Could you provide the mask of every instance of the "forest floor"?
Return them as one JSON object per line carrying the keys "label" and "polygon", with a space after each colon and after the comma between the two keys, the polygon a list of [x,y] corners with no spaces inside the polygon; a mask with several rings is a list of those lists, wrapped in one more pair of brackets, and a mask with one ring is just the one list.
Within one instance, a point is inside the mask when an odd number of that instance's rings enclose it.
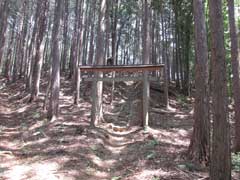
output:
{"label": "forest floor", "polygon": [[[151,91],[150,128],[147,132],[137,126],[127,126],[127,124],[133,124],[131,118],[136,118],[139,113],[131,111],[138,111],[139,99],[141,95],[141,89],[139,84],[129,83],[120,83],[116,85],[113,103],[109,103],[110,95],[110,85],[105,85],[104,90],[104,109],[106,122],[101,124],[98,128],[90,128],[90,115],[91,109],[89,84],[83,86],[81,95],[82,99],[78,107],[72,104],[73,100],[69,81],[62,79],[62,84],[60,102],[60,115],[59,119],[53,122],[49,122],[46,117],[46,113],[42,108],[44,100],[44,94],[42,93],[39,100],[31,104],[27,103],[29,97],[24,91],[24,87],[22,81],[8,86],[4,85],[5,80],[0,78],[0,179],[7,180],[92,180],[100,179],[103,180],[199,180],[208,179],[207,169],[203,167],[195,165],[185,158],[193,125],[192,115],[193,111],[191,99],[186,99],[181,96],[170,96],[171,109],[165,109],[161,102],[163,102],[163,94],[155,90]],[[41,93],[46,88],[46,84],[42,82]]]}

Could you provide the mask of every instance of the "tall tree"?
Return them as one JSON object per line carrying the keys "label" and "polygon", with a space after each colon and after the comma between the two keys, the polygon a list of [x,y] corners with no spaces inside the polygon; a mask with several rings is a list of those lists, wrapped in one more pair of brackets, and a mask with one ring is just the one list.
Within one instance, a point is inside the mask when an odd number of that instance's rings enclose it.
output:
{"label": "tall tree", "polygon": [[[97,33],[96,51],[95,62],[98,65],[103,65],[104,63],[104,54],[105,56],[104,48],[104,44],[105,24],[105,19],[107,3],[107,0],[100,0],[100,5],[98,18]],[[103,104],[102,98],[103,86],[103,82],[97,81],[99,82],[94,81],[93,84],[93,98],[96,98],[93,105],[92,112],[93,115],[91,121],[92,126],[98,125],[99,121],[102,120],[103,116]],[[99,76],[103,75],[100,73],[96,75]]]}
{"label": "tall tree", "polygon": [[4,75],[5,79],[6,77],[9,83],[11,80],[11,68],[12,60],[13,52],[12,47],[14,43],[15,29],[16,22],[16,18],[14,18],[13,21],[12,28],[11,26],[11,31],[9,33],[11,34],[9,35],[10,39],[9,44],[7,50],[7,54],[5,64],[4,70],[5,69]]}
{"label": "tall tree", "polygon": [[48,113],[48,118],[52,120],[54,120],[58,117],[59,111],[59,101],[60,81],[60,60],[59,43],[60,23],[61,16],[62,10],[63,0],[55,0],[55,4],[54,17],[52,33],[52,53],[51,51],[52,57],[52,66],[51,85],[51,92],[49,104]]}
{"label": "tall tree", "polygon": [[2,58],[4,50],[5,42],[6,38],[7,22],[9,10],[9,1],[7,0],[5,0],[1,2],[0,7],[0,22],[1,26],[0,27],[0,68],[1,66]]}
{"label": "tall tree", "polygon": [[119,0],[114,0],[112,3],[112,12],[113,10],[112,14],[113,12],[112,17],[112,57],[114,60],[115,61],[114,64],[118,64],[116,62],[117,57],[116,59],[117,42],[117,31],[118,15],[118,8]]}
{"label": "tall tree", "polygon": [[32,30],[31,39],[28,48],[28,53],[27,57],[28,63],[27,71],[26,86],[26,91],[27,91],[31,92],[32,88],[32,82],[34,63],[34,55],[33,57],[34,51],[34,47],[36,40],[36,38],[38,30],[38,23],[37,23],[40,16],[40,12],[41,12],[40,6],[37,6],[35,12],[34,23],[35,21],[34,26]]}
{"label": "tall tree", "polygon": [[94,51],[94,41],[95,37],[94,39],[95,25],[94,21],[96,18],[96,0],[93,0],[91,4],[91,8],[92,16],[90,19],[90,24],[91,28],[90,32],[89,47],[88,63],[90,65],[94,64],[93,63]]}
{"label": "tall tree", "polygon": [[[151,1],[147,0],[144,0],[143,7],[143,39],[142,43],[143,50],[142,54],[143,58],[143,64],[149,64],[150,62],[150,52],[151,46],[150,27],[150,18],[149,20],[150,12],[150,5]],[[143,93],[143,100],[144,104],[143,111],[143,120],[144,118],[143,126],[146,127],[148,126],[149,116],[147,108],[149,107],[148,101],[150,96],[150,87],[148,79],[148,72],[145,72],[144,74]]]}
{"label": "tall tree", "polygon": [[36,2],[38,3],[37,5],[40,10],[38,11],[40,12],[38,20],[38,29],[36,41],[35,55],[34,60],[34,64],[32,76],[32,86],[30,101],[31,102],[37,99],[39,94],[39,90],[41,74],[43,61],[43,42],[42,44],[47,25],[47,14],[48,4],[48,0],[42,0],[44,1],[40,1]]}
{"label": "tall tree", "polygon": [[26,38],[28,30],[28,25],[29,25],[28,21],[29,9],[29,2],[28,0],[24,0],[23,3],[22,8],[21,12],[22,10],[22,23],[21,27],[22,26],[20,34],[20,40],[19,45],[20,43],[19,52],[19,56],[18,56],[20,63],[19,78],[21,79],[23,75],[24,65],[26,61],[25,60],[24,55],[26,42]]}
{"label": "tall tree", "polygon": [[69,76],[70,80],[73,76],[74,74],[74,64],[77,60],[77,39],[79,26],[79,22],[78,20],[80,12],[79,11],[79,4],[81,4],[80,0],[76,0],[75,7],[75,13],[74,28],[72,37],[71,50],[70,54],[69,69],[70,71]]}
{"label": "tall tree", "polygon": [[235,19],[235,15],[234,0],[228,0],[228,6],[229,20],[230,28],[231,48],[231,61],[232,65],[233,81],[233,95],[234,101],[235,121],[235,150],[236,152],[240,152],[240,98],[239,94],[240,90],[239,68],[239,61],[240,61],[238,45],[238,39],[236,29]]}
{"label": "tall tree", "polygon": [[84,46],[85,40],[84,35],[86,30],[87,22],[86,24],[87,16],[87,10],[85,10],[89,3],[87,1],[83,1],[82,10],[82,17],[79,17],[79,28],[80,26],[79,33],[79,43],[79,48],[77,62],[76,60],[74,69],[75,67],[74,81],[73,83],[75,87],[74,98],[74,104],[76,104],[76,106],[79,102],[80,94],[80,72],[79,65],[81,64],[85,64],[86,60],[83,60],[84,52]]}
{"label": "tall tree", "polygon": [[212,92],[213,104],[213,127],[212,144],[211,157],[210,174],[211,180],[231,180],[231,163],[230,143],[229,126],[227,106],[227,89],[226,66],[226,56],[224,44],[224,32],[223,23],[222,4],[222,0],[209,0],[210,20],[211,42],[211,58],[213,67],[212,68],[213,88],[212,86],[213,94]]}
{"label": "tall tree", "polygon": [[[164,65],[165,63],[164,72],[164,83],[165,81],[164,88],[164,92],[165,102],[166,108],[169,108],[169,104],[168,89],[169,80],[168,76],[169,68],[168,70],[169,66],[169,60],[167,50],[168,52],[167,45],[167,35],[166,31],[167,27],[165,21],[164,23],[164,19],[163,14],[161,18],[162,28],[162,58]],[[164,8],[161,9],[164,11]]]}
{"label": "tall tree", "polygon": [[195,83],[196,91],[195,95],[194,114],[194,128],[189,149],[189,154],[190,158],[198,162],[208,164],[209,160],[210,130],[209,132],[210,125],[209,120],[209,107],[208,78],[209,74],[208,65],[208,54],[207,37],[206,24],[204,10],[204,0],[194,0],[193,3],[194,20],[195,40]]}
{"label": "tall tree", "polygon": [[66,67],[68,54],[68,31],[69,15],[69,2],[68,0],[64,0],[64,19],[63,36],[63,46],[62,63],[62,71],[64,72],[66,71]]}

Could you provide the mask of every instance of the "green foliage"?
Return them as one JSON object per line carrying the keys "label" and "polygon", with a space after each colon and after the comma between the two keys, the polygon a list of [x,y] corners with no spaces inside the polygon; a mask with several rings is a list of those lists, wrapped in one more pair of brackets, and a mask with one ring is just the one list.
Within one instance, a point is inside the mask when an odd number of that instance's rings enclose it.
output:
{"label": "green foliage", "polygon": [[240,153],[234,154],[233,152],[232,157],[232,166],[234,171],[240,172]]}
{"label": "green foliage", "polygon": [[240,29],[240,17],[238,17],[237,22],[238,29]]}
{"label": "green foliage", "polygon": [[91,148],[90,149],[94,152],[96,152],[98,149],[98,147],[94,145],[89,147]]}
{"label": "green foliage", "polygon": [[160,178],[155,176],[150,180],[160,180]]}
{"label": "green foliage", "polygon": [[182,105],[186,105],[187,103],[187,97],[183,95],[181,95],[181,94],[177,96],[177,101]]}
{"label": "green foliage", "polygon": [[194,171],[201,171],[202,170],[201,167],[199,167],[196,165],[190,162],[185,162],[185,163],[177,165],[178,168],[182,170],[185,170],[193,172]]}
{"label": "green foliage", "polygon": [[42,116],[37,112],[36,111],[33,115],[33,118],[36,119],[40,118]]}
{"label": "green foliage", "polygon": [[151,7],[155,10],[159,10],[159,12],[162,8],[163,4],[163,0],[153,0],[151,3]]}
{"label": "green foliage", "polygon": [[235,0],[235,5],[236,7],[240,7],[240,0]]}
{"label": "green foliage", "polygon": [[132,15],[137,14],[140,9],[139,10],[139,5],[137,1],[138,0],[130,0],[122,2],[122,5],[120,7],[118,16],[121,17],[128,17]]}
{"label": "green foliage", "polygon": [[120,180],[122,178],[119,176],[115,176],[110,179],[112,180]]}
{"label": "green foliage", "polygon": [[150,150],[150,151],[147,152],[145,156],[146,159],[148,160],[152,160],[156,158],[157,154],[154,150],[151,149],[154,149],[155,146],[159,145],[159,142],[155,139],[151,140],[149,140],[144,146]]}
{"label": "green foliage", "polygon": [[187,169],[185,164],[180,164],[176,166],[178,167],[178,168],[182,170],[183,170]]}
{"label": "green foliage", "polygon": [[145,145],[148,147],[153,147],[160,144],[159,143],[156,139],[155,139],[148,141],[149,142]]}
{"label": "green foliage", "polygon": [[148,160],[152,160],[155,159],[157,155],[155,151],[150,151],[146,156],[147,161]]}

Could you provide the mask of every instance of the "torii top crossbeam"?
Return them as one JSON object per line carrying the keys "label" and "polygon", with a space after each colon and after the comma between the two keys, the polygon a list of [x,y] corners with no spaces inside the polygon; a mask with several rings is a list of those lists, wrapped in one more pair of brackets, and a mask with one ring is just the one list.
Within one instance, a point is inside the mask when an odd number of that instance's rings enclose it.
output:
{"label": "torii top crossbeam", "polygon": [[92,72],[114,72],[112,71],[119,72],[130,72],[147,71],[154,71],[158,70],[162,68],[164,68],[165,65],[163,64],[160,64],[156,65],[121,65],[113,66],[103,65],[85,66],[79,66],[79,67],[81,71]]}

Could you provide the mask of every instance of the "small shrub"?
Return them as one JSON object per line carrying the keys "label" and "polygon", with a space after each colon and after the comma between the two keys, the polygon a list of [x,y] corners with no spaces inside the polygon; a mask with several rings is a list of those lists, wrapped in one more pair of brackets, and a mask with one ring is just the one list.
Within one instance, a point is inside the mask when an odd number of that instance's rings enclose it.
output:
{"label": "small shrub", "polygon": [[234,171],[240,172],[240,153],[234,154],[233,152],[232,157],[232,166]]}
{"label": "small shrub", "polygon": [[187,97],[182,95],[178,95],[177,98],[177,100],[180,104],[185,105],[187,104]]}

